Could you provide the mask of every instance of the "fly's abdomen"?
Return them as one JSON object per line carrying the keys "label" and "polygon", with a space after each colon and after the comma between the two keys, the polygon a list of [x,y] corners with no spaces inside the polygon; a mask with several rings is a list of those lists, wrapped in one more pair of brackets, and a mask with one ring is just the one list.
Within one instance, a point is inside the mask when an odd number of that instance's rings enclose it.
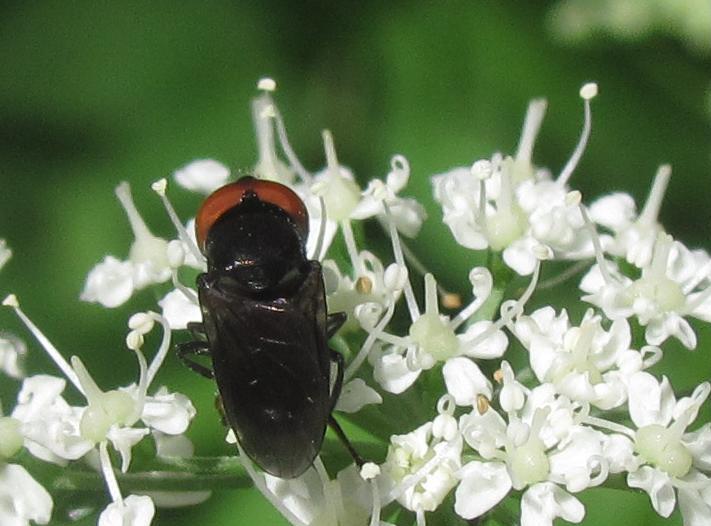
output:
{"label": "fly's abdomen", "polygon": [[[207,343],[198,348],[208,348],[226,416],[245,452],[268,473],[285,478],[293,478],[304,472],[312,463],[320,448],[333,404],[340,391],[342,376],[342,360],[335,360],[340,368],[332,388],[330,384],[331,355],[327,345],[327,312],[322,270],[318,261],[307,260],[306,253],[309,220],[306,206],[294,191],[278,183],[244,177],[215,191],[205,200],[196,217],[196,240],[207,261],[207,271],[198,277],[199,297]],[[212,372],[194,362],[192,367],[206,375]]]}
{"label": "fly's abdomen", "polygon": [[[246,318],[252,318],[257,312],[256,319],[241,319],[239,334],[235,334],[235,317],[231,319],[231,326],[219,328],[217,332],[218,345],[213,345],[213,361],[224,409],[229,423],[245,451],[263,470],[282,478],[291,478],[299,475],[309,467],[320,449],[331,408],[328,371],[323,369],[323,358],[326,343],[313,320],[277,309],[264,313],[254,308]],[[222,336],[226,332],[233,334],[228,345]]]}

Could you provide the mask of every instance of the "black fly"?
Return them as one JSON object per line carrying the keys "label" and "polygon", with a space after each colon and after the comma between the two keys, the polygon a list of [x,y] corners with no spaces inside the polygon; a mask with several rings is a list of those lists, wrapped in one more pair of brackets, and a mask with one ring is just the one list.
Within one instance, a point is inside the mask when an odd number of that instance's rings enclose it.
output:
{"label": "black fly", "polygon": [[[360,460],[331,414],[340,393],[343,379],[343,360],[341,355],[329,349],[327,341],[345,321],[344,313],[328,314],[320,262],[306,259],[305,245],[308,234],[308,216],[304,204],[292,190],[278,183],[244,177],[217,190],[205,200],[196,217],[196,236],[200,249],[207,259],[208,269],[196,279],[204,324],[192,324],[192,332],[204,338],[178,346],[178,356],[193,370],[216,381],[227,421],[247,455],[266,472],[281,478],[293,478],[302,474],[312,463],[320,450],[327,425],[331,425],[359,464]],[[189,355],[209,355],[212,360],[212,370],[192,360]],[[331,385],[331,362],[337,365],[336,381]]]}

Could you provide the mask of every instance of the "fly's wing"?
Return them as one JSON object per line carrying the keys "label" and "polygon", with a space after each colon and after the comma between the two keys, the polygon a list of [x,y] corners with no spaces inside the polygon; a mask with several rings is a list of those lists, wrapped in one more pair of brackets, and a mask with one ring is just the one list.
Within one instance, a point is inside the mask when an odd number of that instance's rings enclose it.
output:
{"label": "fly's wing", "polygon": [[265,471],[282,478],[295,478],[309,467],[320,450],[330,410],[329,383],[330,364],[325,331],[326,314],[324,289],[319,265],[315,262],[300,288],[290,296],[267,301],[252,299],[240,293],[228,276],[208,274],[201,280],[199,290],[206,332],[209,340],[215,374],[227,419],[246,453]]}

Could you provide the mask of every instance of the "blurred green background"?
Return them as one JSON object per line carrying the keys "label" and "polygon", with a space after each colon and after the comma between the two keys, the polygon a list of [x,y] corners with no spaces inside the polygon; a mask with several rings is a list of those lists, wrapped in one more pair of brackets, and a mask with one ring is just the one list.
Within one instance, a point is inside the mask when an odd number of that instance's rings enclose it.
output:
{"label": "blurred green background", "polygon": [[[413,249],[448,288],[467,294],[472,255],[452,242],[430,197],[429,176],[501,151],[514,152],[528,99],[545,95],[550,105],[534,154],[534,161],[558,173],[577,141],[583,117],[578,88],[590,79],[599,82],[600,94],[593,102],[593,130],[589,147],[571,182],[589,200],[606,192],[623,189],[643,201],[658,164],[671,162],[674,172],[661,217],[668,230],[691,246],[711,249],[711,116],[711,55],[703,43],[691,45],[666,21],[627,33],[595,29],[584,42],[559,36],[565,10],[551,16],[554,3],[513,1],[336,3],[240,2],[205,0],[136,2],[57,1],[4,3],[0,9],[0,232],[16,254],[0,275],[0,296],[15,291],[25,309],[65,355],[79,354],[102,385],[114,387],[135,375],[135,361],[125,349],[126,320],[135,311],[154,307],[156,296],[147,290],[114,312],[77,301],[87,272],[107,253],[124,259],[131,241],[130,230],[112,190],[120,180],[131,181],[137,206],[156,234],[172,238],[172,228],[149,184],[195,158],[214,157],[235,169],[249,170],[256,158],[249,104],[259,77],[270,76],[278,81],[277,99],[295,149],[309,170],[323,166],[320,130],[332,129],[341,162],[353,168],[361,182],[387,174],[391,154],[401,153],[411,161],[412,177],[407,192],[424,201],[431,216]],[[222,492],[206,504],[180,513],[160,511],[154,524],[282,524],[276,514],[253,490]],[[214,387],[181,368],[172,356],[159,379],[191,396],[200,412],[191,434],[199,454],[224,454],[223,433],[212,407]],[[590,504],[585,524],[649,523],[655,518],[645,495],[615,497],[615,491],[588,491],[583,498]],[[661,368],[682,391],[711,376],[711,333],[701,330],[699,348],[694,354],[669,346]],[[191,216],[200,199],[174,187],[171,196],[182,218]],[[31,372],[54,370],[33,343],[27,369]],[[0,326],[30,339],[10,312],[1,310]],[[0,391],[5,408],[10,408],[18,385],[2,377]]]}

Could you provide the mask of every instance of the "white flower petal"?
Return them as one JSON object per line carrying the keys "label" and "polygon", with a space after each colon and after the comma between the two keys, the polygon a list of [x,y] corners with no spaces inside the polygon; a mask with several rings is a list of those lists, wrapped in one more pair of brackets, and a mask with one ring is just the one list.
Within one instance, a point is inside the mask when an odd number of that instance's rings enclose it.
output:
{"label": "white flower petal", "polygon": [[452,395],[457,405],[462,406],[475,406],[477,402],[477,395],[482,394],[490,399],[492,395],[492,387],[491,383],[484,375],[479,368],[471,359],[463,357],[455,357],[447,361],[443,368],[443,374],[448,393]]}
{"label": "white flower petal", "polygon": [[172,435],[177,435],[185,432],[191,420],[195,416],[196,411],[192,403],[185,395],[178,393],[169,393],[166,387],[161,387],[154,396],[146,396],[141,418],[146,425],[164,433]]}
{"label": "white flower petal", "polygon": [[344,385],[334,410],[349,413],[354,413],[359,411],[366,405],[382,403],[382,397],[374,389],[370,387],[360,378],[357,378]]}
{"label": "white flower petal", "polygon": [[492,459],[497,453],[497,449],[502,448],[505,444],[507,440],[507,426],[502,416],[492,409],[481,415],[476,411],[461,416],[459,421],[460,429],[465,441],[485,459]]}
{"label": "white flower petal", "polygon": [[552,526],[554,519],[558,517],[570,522],[577,523],[581,522],[585,514],[585,508],[579,500],[549,481],[533,485],[526,490],[521,501],[521,526]]}
{"label": "white flower petal", "polygon": [[427,217],[426,211],[422,205],[414,199],[410,198],[397,198],[389,206],[391,217],[398,231],[408,238],[413,238],[417,236],[424,221]]}
{"label": "white flower petal", "polygon": [[11,464],[0,465],[0,524],[11,526],[18,525],[28,526],[30,520],[38,524],[48,524],[52,513],[53,503],[50,494],[38,483],[32,477],[22,466]]}
{"label": "white flower petal", "polygon": [[596,336],[596,343],[599,341],[602,347],[601,351],[595,354],[595,363],[598,368],[603,369],[607,369],[613,367],[622,353],[629,351],[631,344],[631,331],[628,323],[626,319],[620,319],[613,321],[610,329],[607,333],[602,330],[597,331]]}
{"label": "white flower petal", "polygon": [[612,434],[605,437],[603,445],[603,457],[607,460],[610,473],[619,473],[625,471],[634,471],[638,469],[640,460],[634,455],[634,446],[631,440],[627,436],[616,434]]}
{"label": "white flower petal", "polygon": [[594,391],[594,399],[590,402],[600,409],[607,410],[619,407],[627,401],[627,387],[624,380],[627,377],[622,373],[618,371],[610,371],[603,374],[601,382],[593,385]]}
{"label": "white flower petal", "polygon": [[404,449],[411,454],[417,459],[423,459],[428,453],[430,449],[429,444],[429,439],[431,435],[433,425],[432,422],[427,422],[409,433],[401,435],[393,435],[390,440],[392,444]]}
{"label": "white flower petal", "polygon": [[529,362],[534,373],[540,382],[544,382],[548,381],[557,357],[560,355],[561,348],[551,341],[544,335],[537,335],[532,335],[530,343],[528,344],[529,356]]}
{"label": "white flower petal", "polygon": [[180,330],[186,329],[188,322],[202,322],[202,317],[200,308],[198,303],[189,300],[184,293],[176,289],[174,289],[157,302],[162,308],[163,317],[168,321],[169,325],[172,330]]}
{"label": "white flower petal", "polygon": [[403,392],[413,384],[421,372],[421,370],[412,371],[407,366],[406,359],[401,355],[397,353],[386,353],[377,354],[373,353],[374,378],[381,386],[384,390],[394,394],[399,394]]}
{"label": "white flower petal", "polygon": [[113,446],[120,454],[122,460],[121,471],[125,473],[128,469],[131,461],[132,448],[146,436],[149,434],[149,430],[144,428],[122,428],[114,424],[109,430],[106,436],[107,439],[110,440]]}
{"label": "white flower petal", "polygon": [[394,155],[391,160],[391,170],[386,177],[386,184],[393,193],[397,193],[406,186],[410,176],[410,167],[407,158],[402,155]]}
{"label": "white flower petal", "polygon": [[194,446],[190,440],[184,435],[169,435],[153,429],[152,433],[156,446],[156,455],[162,457],[191,457],[194,453]]}
{"label": "white flower petal", "polygon": [[696,387],[691,395],[679,399],[674,408],[672,414],[674,419],[677,420],[680,418],[686,413],[688,414],[688,420],[687,427],[694,422],[698,415],[698,411],[711,393],[711,383],[707,382],[703,382]]}
{"label": "white flower petal", "polygon": [[595,386],[591,382],[589,372],[584,373],[572,372],[555,382],[555,385],[559,393],[573,400],[585,402],[593,402],[596,398]]}
{"label": "white flower petal", "polygon": [[25,422],[41,417],[47,411],[59,400],[63,401],[62,408],[67,411],[69,407],[64,401],[61,396],[67,382],[64,379],[48,375],[35,375],[24,380],[19,395],[18,393],[17,404],[11,416]]}
{"label": "white flower petal", "polygon": [[97,302],[108,308],[118,307],[127,301],[131,296],[134,290],[133,276],[134,272],[133,264],[129,261],[121,261],[112,256],[106,256],[102,262],[96,265],[90,272],[83,290],[80,296],[81,300],[89,302]]}
{"label": "white flower petal", "polygon": [[461,344],[461,352],[473,358],[490,359],[502,357],[508,346],[508,339],[503,331],[498,330],[475,345],[471,345],[471,342],[490,328],[494,324],[490,321],[478,321],[467,328],[466,332],[458,336]]}
{"label": "white flower petal", "polygon": [[298,478],[292,479],[281,479],[265,473],[264,477],[267,488],[281,503],[285,507],[305,524],[311,524],[314,519],[324,506],[322,487],[320,480],[315,470],[310,469]]}
{"label": "white flower petal", "polygon": [[491,509],[503,499],[511,489],[512,483],[505,464],[498,462],[485,462],[471,461],[461,469],[459,474],[461,481],[455,493],[455,512],[460,516],[466,519],[472,519],[480,516]]}
{"label": "white flower petal", "polygon": [[377,216],[378,214],[382,214],[384,210],[380,199],[376,199],[369,191],[373,182],[372,180],[368,187],[364,192],[364,196],[350,214],[350,219],[362,220]]}
{"label": "white flower petal", "polygon": [[607,284],[598,264],[594,264],[583,277],[579,286],[580,290],[587,293],[594,293],[602,288]]}
{"label": "white flower petal", "polygon": [[627,483],[630,487],[642,489],[649,494],[653,507],[657,513],[663,517],[669,517],[674,509],[676,501],[674,490],[668,475],[661,471],[648,466],[642,466],[639,470],[629,473],[627,479]]}
{"label": "white flower petal", "polygon": [[578,492],[591,486],[598,467],[590,461],[595,457],[602,457],[602,442],[604,438],[603,434],[595,430],[578,425],[570,434],[568,442],[564,447],[549,454],[550,470],[553,480],[565,481],[566,489],[571,492]]}
{"label": "white flower petal", "polygon": [[598,199],[590,205],[588,212],[592,221],[614,232],[618,232],[632,223],[636,216],[636,206],[634,200],[629,194],[623,193],[614,193],[602,197]]}
{"label": "white flower petal", "polygon": [[499,395],[499,401],[502,409],[507,412],[514,412],[519,410],[525,405],[525,391],[523,385],[517,381],[513,381],[511,382],[507,382],[502,388]]}
{"label": "white flower petal", "polygon": [[419,497],[419,505],[412,508],[416,509],[420,508],[426,511],[435,511],[440,505],[450,491],[459,481],[456,474],[460,467],[461,441],[460,439],[457,446],[452,447],[451,443],[441,442],[435,445],[433,449],[436,454],[440,454],[446,448],[444,455],[440,464],[428,474],[420,484],[421,491],[418,491]]}
{"label": "white flower petal", "polygon": [[684,480],[700,485],[698,489],[689,487],[689,488],[682,487],[678,489],[679,508],[682,516],[684,526],[708,526],[711,515],[711,479],[697,472]]}
{"label": "white flower petal", "polygon": [[651,374],[644,372],[638,372],[631,377],[629,383],[629,413],[633,421],[638,428],[652,424],[659,424],[665,426],[670,422],[676,401],[666,376],[660,384]]}
{"label": "white flower petal", "polygon": [[98,526],[149,526],[155,513],[155,507],[151,498],[147,496],[141,496],[131,495],[123,500],[123,505],[115,502],[110,504],[101,514],[98,521]]}
{"label": "white flower petal", "polygon": [[645,338],[648,343],[652,345],[660,345],[666,341],[670,336],[674,336],[687,348],[692,350],[696,347],[697,341],[696,335],[688,322],[677,314],[672,312],[657,315],[649,321],[645,329]]}
{"label": "white flower petal", "polygon": [[504,263],[522,276],[528,276],[532,274],[536,266],[537,260],[535,253],[535,248],[540,245],[538,241],[531,237],[525,237],[511,243],[503,252]]}
{"label": "white flower petal", "polygon": [[360,471],[355,464],[351,464],[337,474],[337,482],[343,503],[343,512],[346,516],[342,516],[339,510],[339,524],[346,526],[355,526],[367,523],[368,517],[373,505],[372,498],[372,489],[371,482],[366,481],[361,475]]}
{"label": "white flower petal", "polygon": [[82,438],[79,429],[79,424],[83,409],[69,406],[60,395],[67,383],[63,379],[46,375],[38,375],[24,379],[12,416],[22,422],[22,431],[25,438],[25,445],[32,455],[49,462],[64,464],[68,460],[75,460],[82,457],[93,448],[94,444]]}
{"label": "white flower petal", "polygon": [[683,442],[694,458],[694,465],[698,468],[705,471],[711,471],[711,423],[707,423],[695,432],[690,433],[683,435]]}
{"label": "white flower petal", "polygon": [[13,334],[5,332],[0,332],[0,370],[9,376],[18,379],[24,378],[23,361],[27,352],[27,348],[24,342]]}
{"label": "white flower petal", "polygon": [[671,334],[677,338],[686,348],[692,350],[696,348],[697,344],[697,338],[693,329],[687,320],[675,314],[668,318],[672,325],[672,330]]}
{"label": "white flower petal", "polygon": [[565,444],[576,427],[576,417],[574,413],[577,405],[572,403],[567,397],[558,395],[551,384],[544,384],[533,389],[530,393],[522,412],[524,421],[530,425],[538,408],[550,407],[550,412],[539,433],[539,437],[543,442],[546,448],[550,448],[558,444]]}
{"label": "white flower petal", "polygon": [[657,235],[661,230],[660,226],[655,224],[650,226],[637,223],[633,223],[629,228],[623,230],[619,233],[610,250],[617,255],[625,255],[627,261],[639,268],[643,268],[648,266],[652,260]]}
{"label": "white flower petal", "polygon": [[174,174],[174,179],[179,185],[188,190],[208,194],[224,185],[227,181],[230,175],[230,170],[224,164],[212,159],[200,159],[192,162],[177,170]]}
{"label": "white flower petal", "polygon": [[453,169],[446,173],[434,176],[431,178],[435,200],[442,204],[443,214],[443,221],[450,229],[457,243],[467,248],[478,250],[487,248],[488,242],[478,218],[480,183],[478,179],[472,175],[469,168],[460,167]]}
{"label": "white flower petal", "polygon": [[0,270],[7,263],[12,256],[12,250],[8,247],[6,242],[4,239],[0,239]]}

